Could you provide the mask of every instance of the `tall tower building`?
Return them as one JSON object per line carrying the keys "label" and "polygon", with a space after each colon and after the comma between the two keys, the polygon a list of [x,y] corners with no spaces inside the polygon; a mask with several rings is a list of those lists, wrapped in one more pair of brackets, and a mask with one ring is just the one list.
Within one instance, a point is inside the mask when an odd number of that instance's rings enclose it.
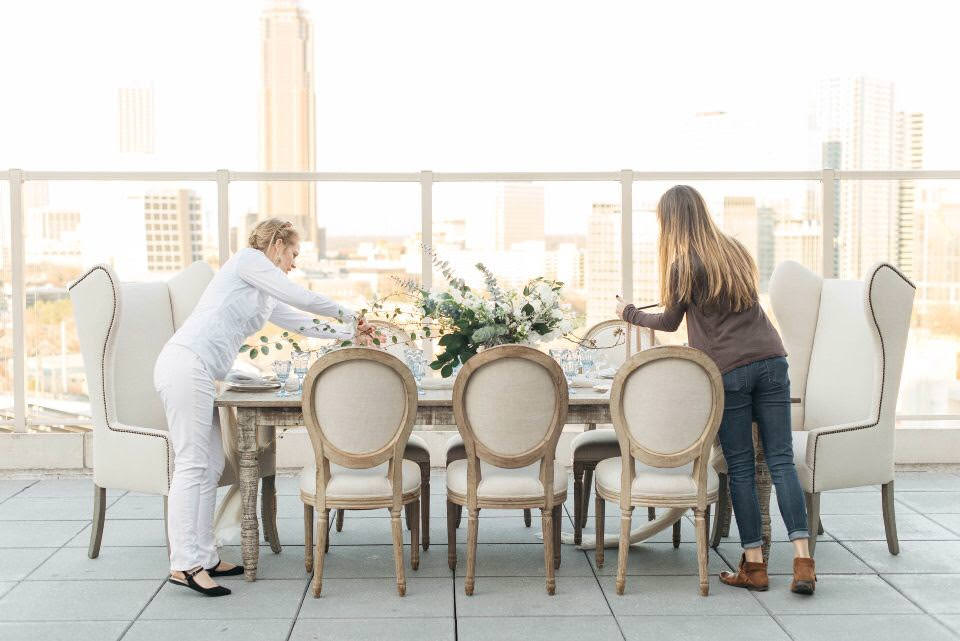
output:
{"label": "tall tower building", "polygon": [[118,89],[118,110],[117,129],[118,152],[123,153],[150,154],[154,153],[155,145],[154,102],[153,91],[151,87],[124,87]]}
{"label": "tall tower building", "polygon": [[[895,134],[894,87],[891,82],[862,77],[834,78],[822,81],[818,94],[817,122],[826,161],[837,164],[839,169],[852,170],[888,169],[895,167]],[[843,278],[859,278],[874,262],[897,260],[897,187],[889,181],[844,180],[840,183],[837,230],[839,276]]]}
{"label": "tall tower building", "polygon": [[[897,216],[897,266],[909,276],[913,275],[914,268],[915,198],[913,180],[901,180],[898,185]],[[912,113],[898,112],[896,125],[897,169],[922,169],[924,150],[924,117],[922,113]]]}
{"label": "tall tower building", "polygon": [[201,199],[193,190],[181,189],[176,191],[162,192],[148,192],[142,197],[143,209],[142,215],[145,245],[146,270],[150,272],[160,272],[179,271],[194,262],[203,258],[203,239]]}
{"label": "tall tower building", "polygon": [[545,237],[544,214],[544,186],[531,183],[501,183],[497,198],[496,223],[496,250],[503,251],[511,249],[514,245],[532,241],[543,242]]}
{"label": "tall tower building", "polygon": [[757,207],[755,197],[729,196],[724,198],[723,207],[723,230],[743,244],[753,258],[758,267],[760,291],[766,291],[774,265],[774,231],[773,210],[768,207]]}
{"label": "tall tower building", "polygon": [[[594,203],[588,220],[584,282],[587,293],[586,314],[588,327],[600,321],[614,318],[615,295],[622,293],[621,264],[621,209],[619,204],[609,203]],[[632,273],[635,304],[640,305],[655,303],[659,296],[659,285],[657,261],[658,226],[653,211],[633,211],[633,268]]]}
{"label": "tall tower building", "polygon": [[[312,24],[297,0],[270,0],[261,16],[261,63],[262,79],[261,96],[260,164],[263,171],[313,171],[315,167],[315,100],[313,82]],[[313,243],[317,242],[316,194],[314,182],[261,182],[259,212],[260,218],[279,217],[291,220],[301,233],[301,239]]]}

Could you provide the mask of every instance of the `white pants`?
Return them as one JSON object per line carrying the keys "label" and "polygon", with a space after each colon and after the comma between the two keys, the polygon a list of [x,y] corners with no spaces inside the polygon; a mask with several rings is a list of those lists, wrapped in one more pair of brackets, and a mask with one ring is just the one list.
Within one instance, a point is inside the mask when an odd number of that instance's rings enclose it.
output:
{"label": "white pants", "polygon": [[215,383],[199,358],[189,349],[176,345],[166,345],[157,359],[153,380],[164,406],[170,437],[174,450],[174,472],[168,499],[168,533],[170,544],[170,568],[174,571],[188,570],[200,566],[207,568],[215,566],[219,557],[214,538],[213,525],[217,486],[224,467],[224,455],[218,414],[215,410]]}

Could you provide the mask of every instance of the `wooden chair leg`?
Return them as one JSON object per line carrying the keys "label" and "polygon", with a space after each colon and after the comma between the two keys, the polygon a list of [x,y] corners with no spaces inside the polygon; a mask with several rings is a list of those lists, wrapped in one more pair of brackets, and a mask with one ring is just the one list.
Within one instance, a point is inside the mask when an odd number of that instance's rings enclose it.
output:
{"label": "wooden chair leg", "polygon": [[312,505],[304,504],[304,562],[306,571],[309,575],[313,570],[314,558],[313,536],[314,528],[314,509]]}
{"label": "wooden chair leg", "polygon": [[681,541],[681,527],[682,517],[673,524],[672,533],[672,541],[674,549],[679,548]]}
{"label": "wooden chair leg", "polygon": [[819,526],[819,515],[820,493],[805,493],[808,516],[809,548],[810,556],[814,556],[817,539],[816,533]]}
{"label": "wooden chair leg", "polygon": [[648,507],[647,510],[648,521],[652,521],[656,519],[656,509],[653,507]]}
{"label": "wooden chair leg", "polygon": [[532,519],[531,509],[523,509],[523,515],[525,527],[531,527]]}
{"label": "wooden chair leg", "polygon": [[[714,516],[710,539],[710,547],[714,549],[718,547],[723,536],[724,518],[728,513],[729,509],[728,478],[726,474],[719,474],[719,481],[718,500],[716,506],[716,513]],[[729,530],[729,520],[725,525]]]}
{"label": "wooden chair leg", "polygon": [[335,528],[337,532],[341,532],[344,524],[345,510],[341,508],[335,511]]}
{"label": "wooden chair leg", "polygon": [[263,525],[264,541],[270,544],[271,550],[276,554],[281,552],[282,548],[280,545],[277,522],[277,501],[275,475],[263,476],[261,490],[261,520]]}
{"label": "wooden chair leg", "polygon": [[429,549],[430,541],[429,525],[430,513],[430,501],[431,497],[430,490],[430,467],[429,462],[421,465],[421,486],[420,509],[420,531],[422,543],[422,548],[425,552]]}
{"label": "wooden chair leg", "polygon": [[589,503],[593,482],[593,472],[596,466],[595,463],[591,465],[585,465],[584,474],[583,496],[582,503],[582,527],[586,527]]}
{"label": "wooden chair leg", "polygon": [[327,511],[327,515],[324,521],[325,528],[327,533],[324,544],[324,553],[329,552],[330,540],[330,530],[333,526],[333,522],[335,519],[335,510],[334,512],[333,519],[330,518],[331,516],[329,508]]}
{"label": "wooden chair leg", "polygon": [[891,481],[882,485],[882,508],[886,539],[889,553],[893,555],[899,555],[899,545],[896,525],[894,495],[894,481]]}
{"label": "wooden chair leg", "polygon": [[561,564],[561,542],[560,538],[561,530],[561,516],[562,506],[557,505],[552,508],[552,526],[553,542],[554,564],[555,569],[559,569]]}
{"label": "wooden chair leg", "polygon": [[400,509],[394,510],[390,509],[391,517],[392,538],[395,566],[397,590],[399,596],[404,596],[406,588],[403,555],[403,535],[402,530],[403,526],[401,522]]}
{"label": "wooden chair leg", "polygon": [[[106,501],[106,488],[94,485],[94,495],[93,518],[89,545],[88,550],[88,557],[93,560],[99,556],[105,519]],[[165,504],[166,506],[166,497],[164,497]]]}
{"label": "wooden chair leg", "polygon": [[584,506],[583,499],[583,485],[584,467],[581,462],[574,461],[573,468],[574,494],[574,545],[580,545],[582,541],[582,532],[583,528],[582,515]]}
{"label": "wooden chair leg", "polygon": [[315,598],[319,597],[322,591],[322,587],[324,560],[327,543],[329,536],[329,509],[324,508],[317,511],[317,536],[312,583],[312,591]]}
{"label": "wooden chair leg", "polygon": [[819,535],[823,535],[824,534],[824,530],[823,526],[822,519],[821,519],[818,526],[818,530],[817,534]]}
{"label": "wooden chair leg", "polygon": [[415,571],[419,569],[420,551],[420,502],[419,497],[411,502],[412,509],[411,520],[412,524],[411,535],[411,547],[410,556],[411,568]]}
{"label": "wooden chair leg", "polygon": [[163,528],[166,548],[168,557],[170,556],[171,549],[169,535],[169,500],[168,496],[163,496]]}
{"label": "wooden chair leg", "polygon": [[455,506],[455,517],[456,515],[455,524],[455,528],[459,529],[462,523],[462,517],[463,507],[458,504],[454,504]]}
{"label": "wooden chair leg", "polygon": [[[621,510],[620,532],[617,564],[616,591],[618,595],[623,595],[625,590],[625,585],[628,557],[630,544],[629,540],[630,536],[633,507],[632,505],[625,511]],[[601,542],[598,539],[598,547]]]}
{"label": "wooden chair leg", "polygon": [[467,559],[467,567],[465,581],[465,591],[466,595],[471,596],[474,591],[476,560],[479,514],[479,509],[470,509],[468,513]]}
{"label": "wooden chair leg", "polygon": [[456,535],[458,515],[457,505],[448,500],[446,505],[447,519],[448,565],[450,570],[455,570],[457,561]]}
{"label": "wooden chair leg", "polygon": [[595,535],[596,539],[595,552],[595,560],[598,568],[602,568],[604,561],[604,512],[605,506],[604,499],[598,494],[596,494],[595,501]]}
{"label": "wooden chair leg", "polygon": [[707,521],[709,517],[707,511],[695,508],[695,523],[700,595],[707,596],[709,592],[708,557]]}
{"label": "wooden chair leg", "polygon": [[556,586],[555,575],[554,538],[553,532],[554,522],[554,518],[552,509],[549,513],[546,509],[541,509],[544,549],[544,558],[546,578],[546,590],[549,595],[554,595]]}

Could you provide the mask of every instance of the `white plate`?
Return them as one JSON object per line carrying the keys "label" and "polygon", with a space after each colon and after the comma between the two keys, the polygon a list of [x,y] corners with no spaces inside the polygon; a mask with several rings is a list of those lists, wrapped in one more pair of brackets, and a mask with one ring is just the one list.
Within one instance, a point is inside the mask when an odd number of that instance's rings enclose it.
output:
{"label": "white plate", "polygon": [[266,391],[278,389],[280,387],[279,383],[233,383],[228,386],[228,390],[237,391],[249,392],[258,391]]}
{"label": "white plate", "polygon": [[602,393],[606,393],[610,391],[610,387],[605,385],[595,385],[592,390]]}

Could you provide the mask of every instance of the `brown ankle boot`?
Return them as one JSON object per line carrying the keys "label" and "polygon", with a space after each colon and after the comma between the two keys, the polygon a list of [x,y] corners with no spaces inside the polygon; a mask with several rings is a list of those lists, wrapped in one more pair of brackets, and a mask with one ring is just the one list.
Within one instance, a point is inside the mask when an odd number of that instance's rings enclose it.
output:
{"label": "brown ankle boot", "polygon": [[798,594],[813,595],[816,583],[815,564],[814,559],[810,558],[802,558],[796,557],[793,563],[793,579],[791,583],[791,591]]}
{"label": "brown ankle boot", "polygon": [[764,591],[768,590],[769,583],[766,563],[747,562],[744,555],[742,555],[738,571],[736,573],[726,572],[722,572],[719,577],[720,581],[725,584],[736,587],[742,587],[756,591]]}

